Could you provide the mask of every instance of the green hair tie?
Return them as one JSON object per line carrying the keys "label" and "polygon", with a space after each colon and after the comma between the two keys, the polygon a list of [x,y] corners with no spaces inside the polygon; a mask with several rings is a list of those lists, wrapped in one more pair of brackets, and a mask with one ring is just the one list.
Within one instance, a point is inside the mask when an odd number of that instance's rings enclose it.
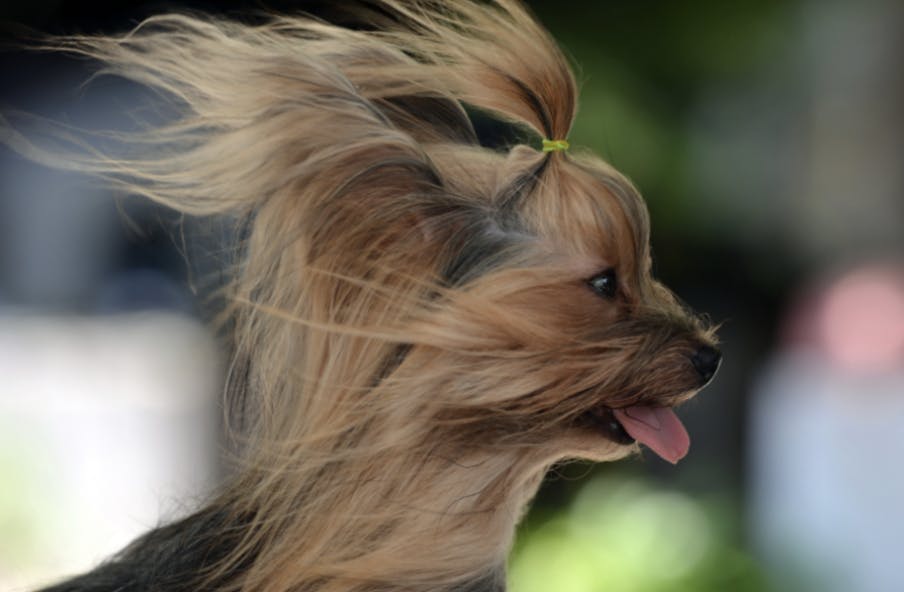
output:
{"label": "green hair tie", "polygon": [[569,142],[563,139],[559,140],[542,139],[542,152],[553,152],[562,150],[563,151],[569,149]]}

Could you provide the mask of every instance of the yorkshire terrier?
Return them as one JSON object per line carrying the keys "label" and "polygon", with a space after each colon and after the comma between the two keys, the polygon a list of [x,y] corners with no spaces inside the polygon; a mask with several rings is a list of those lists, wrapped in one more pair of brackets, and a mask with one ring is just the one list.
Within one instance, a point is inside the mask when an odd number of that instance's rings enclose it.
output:
{"label": "yorkshire terrier", "polygon": [[[479,592],[504,590],[504,567],[517,523],[550,466],[564,459],[615,460],[644,445],[673,464],[687,454],[689,437],[673,410],[709,382],[721,361],[713,330],[652,277],[647,208],[632,183],[599,158],[571,148],[566,140],[576,111],[576,84],[566,60],[548,34],[517,1],[373,0],[362,7],[354,26],[340,26],[305,16],[273,16],[247,23],[213,17],[168,15],[151,18],[123,37],[81,36],[53,40],[52,47],[101,60],[106,71],[137,81],[172,99],[182,115],[135,138],[138,154],[66,156],[67,165],[101,175],[117,187],[193,215],[214,215],[233,221],[242,238],[229,294],[231,429],[241,448],[231,476],[207,506],[185,519],[154,529],[89,574],[52,586],[49,591]],[[488,147],[474,128],[479,118],[489,118],[524,133],[526,143]],[[6,126],[5,142],[24,146]]]}

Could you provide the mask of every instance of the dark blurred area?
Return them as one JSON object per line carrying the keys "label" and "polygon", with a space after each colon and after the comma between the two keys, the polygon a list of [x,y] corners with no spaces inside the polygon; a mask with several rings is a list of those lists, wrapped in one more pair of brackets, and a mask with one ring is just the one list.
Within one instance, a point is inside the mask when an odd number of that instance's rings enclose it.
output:
{"label": "dark blurred area", "polygon": [[[877,454],[871,422],[891,417],[900,421],[904,363],[904,289],[900,280],[904,242],[904,67],[904,5],[891,1],[775,0],[569,3],[535,0],[528,2],[576,64],[581,90],[579,115],[569,140],[599,153],[636,183],[650,205],[655,273],[692,307],[719,323],[724,363],[712,386],[680,411],[693,441],[690,455],[676,468],[652,456],[604,466],[567,465],[550,477],[526,522],[512,565],[513,590],[890,590],[904,587],[904,576],[880,567],[899,538],[885,538],[885,554],[856,542],[904,518],[887,496],[866,501],[854,494],[831,497],[855,475],[864,489],[904,492],[894,452],[902,439],[896,426]],[[215,228],[138,201],[120,200],[90,180],[41,168],[1,149],[0,166],[0,318],[66,318],[155,311],[202,319],[210,317],[222,245]],[[21,110],[87,129],[133,129],[135,116],[154,100],[145,91],[121,80],[101,77],[84,86],[93,65],[71,57],[21,51],[6,43],[0,56],[0,110]],[[331,12],[330,2],[138,2],[125,4],[38,1],[0,8],[6,42],[34,33],[119,32],[158,12],[185,8],[243,16],[254,10]],[[31,534],[31,552],[0,564],[0,581],[18,585],[55,573],[41,556],[46,534]],[[24,505],[0,498],[0,549],[27,530]],[[876,418],[832,403],[866,399]],[[671,571],[645,571],[652,554],[672,563]],[[598,520],[600,532],[588,534],[567,524]],[[574,549],[583,544],[607,551],[605,558]],[[836,463],[836,447],[853,456],[849,466]],[[819,546],[824,537],[838,538],[838,546]],[[857,528],[875,519],[880,524],[861,533]],[[800,398],[796,411],[781,407]],[[823,533],[819,521],[836,525]]]}

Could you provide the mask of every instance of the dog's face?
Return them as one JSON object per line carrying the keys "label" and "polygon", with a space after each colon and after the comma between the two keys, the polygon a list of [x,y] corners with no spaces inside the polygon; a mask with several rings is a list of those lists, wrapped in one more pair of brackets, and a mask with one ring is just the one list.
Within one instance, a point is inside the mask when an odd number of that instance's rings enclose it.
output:
{"label": "dog's face", "polygon": [[712,329],[680,303],[669,290],[652,277],[647,207],[627,180],[600,161],[568,159],[567,184],[556,185],[565,175],[528,189],[508,190],[518,175],[505,169],[524,170],[518,149],[489,183],[475,175],[474,185],[496,187],[492,200],[459,203],[457,214],[419,223],[430,228],[419,236],[435,243],[425,250],[440,253],[433,261],[448,288],[418,324],[419,331],[441,336],[438,347],[411,347],[392,373],[403,383],[417,377],[433,377],[422,393],[443,402],[433,424],[450,432],[443,440],[461,448],[515,446],[548,462],[568,457],[608,461],[631,453],[637,440],[674,463],[688,451],[688,436],[671,408],[687,400],[710,381],[720,362]]}

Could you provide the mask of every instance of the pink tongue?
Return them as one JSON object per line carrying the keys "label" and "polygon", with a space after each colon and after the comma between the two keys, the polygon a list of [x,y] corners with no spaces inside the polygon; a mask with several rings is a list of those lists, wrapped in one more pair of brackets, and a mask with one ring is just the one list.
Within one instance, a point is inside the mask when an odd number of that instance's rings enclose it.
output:
{"label": "pink tongue", "polygon": [[635,406],[622,409],[614,409],[613,413],[630,436],[647,446],[664,459],[674,464],[688,453],[690,442],[689,437],[683,425],[671,408]]}

